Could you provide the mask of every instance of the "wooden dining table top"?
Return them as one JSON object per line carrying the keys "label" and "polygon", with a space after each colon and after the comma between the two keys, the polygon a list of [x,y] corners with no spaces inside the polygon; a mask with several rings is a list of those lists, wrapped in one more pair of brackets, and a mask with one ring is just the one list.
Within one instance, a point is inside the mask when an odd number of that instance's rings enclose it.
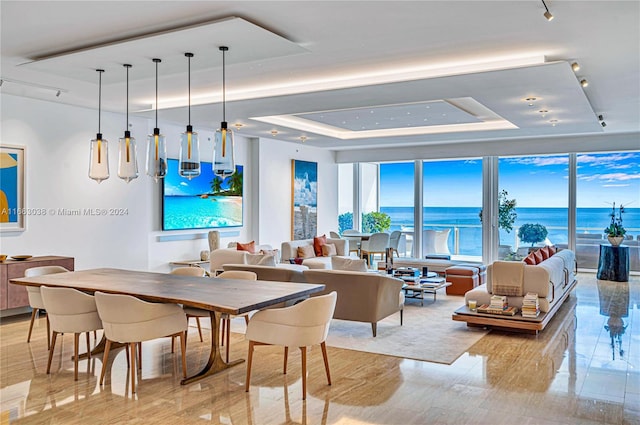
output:
{"label": "wooden dining table top", "polygon": [[324,289],[324,285],[288,282],[268,281],[258,281],[217,278],[208,278],[110,268],[102,268],[30,277],[22,277],[9,280],[13,285],[67,287],[91,293],[98,291],[108,293],[131,295],[152,302],[178,303],[187,306],[236,315],[256,310],[294,299],[305,297]]}

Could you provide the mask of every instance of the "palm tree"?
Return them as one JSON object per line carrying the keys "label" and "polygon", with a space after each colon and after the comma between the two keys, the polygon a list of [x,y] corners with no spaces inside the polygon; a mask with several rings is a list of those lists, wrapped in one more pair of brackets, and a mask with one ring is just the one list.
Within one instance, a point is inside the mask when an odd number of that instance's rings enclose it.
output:
{"label": "palm tree", "polygon": [[213,180],[211,182],[211,189],[214,194],[215,195],[219,194],[222,190],[222,184],[223,180],[219,177],[215,176]]}
{"label": "palm tree", "polygon": [[234,174],[229,177],[230,181],[230,190],[231,194],[236,196],[240,196],[242,195],[243,187],[243,175],[241,172],[237,171]]}

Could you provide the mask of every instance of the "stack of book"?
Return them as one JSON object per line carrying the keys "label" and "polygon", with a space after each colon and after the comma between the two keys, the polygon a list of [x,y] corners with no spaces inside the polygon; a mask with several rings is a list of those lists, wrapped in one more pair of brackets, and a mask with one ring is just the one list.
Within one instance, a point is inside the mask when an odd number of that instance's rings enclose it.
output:
{"label": "stack of book", "polygon": [[489,306],[491,309],[502,310],[506,309],[508,307],[507,298],[506,296],[493,295],[491,298],[490,302],[490,306]]}
{"label": "stack of book", "polygon": [[522,312],[522,317],[535,318],[539,315],[539,311],[538,294],[536,293],[527,293],[523,299]]}

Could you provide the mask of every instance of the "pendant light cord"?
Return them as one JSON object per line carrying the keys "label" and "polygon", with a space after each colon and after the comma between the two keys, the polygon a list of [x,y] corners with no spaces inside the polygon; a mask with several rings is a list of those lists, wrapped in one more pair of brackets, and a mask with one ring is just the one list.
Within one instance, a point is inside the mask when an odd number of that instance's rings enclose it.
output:
{"label": "pendant light cord", "polygon": [[156,105],[155,110],[155,127],[158,128],[158,64],[159,60],[153,60],[155,61],[156,69],[156,78],[155,97],[156,97],[155,101]]}
{"label": "pendant light cord", "polygon": [[98,122],[99,120],[98,127],[98,132],[100,135],[101,131],[101,79],[102,73],[105,71],[101,70],[97,70],[99,73],[99,117]]}
{"label": "pendant light cord", "polygon": [[226,91],[225,70],[225,53],[226,49],[222,49],[223,55],[223,84],[223,121],[226,122]]}
{"label": "pendant light cord", "polygon": [[131,65],[125,65],[126,71],[126,122],[125,129],[128,130],[129,123],[128,118],[129,108],[128,104],[129,92],[129,69]]}
{"label": "pendant light cord", "polygon": [[190,69],[190,65],[191,57],[194,55],[190,54],[192,55],[187,55],[188,59],[188,125],[191,125],[191,82],[190,73],[191,75]]}

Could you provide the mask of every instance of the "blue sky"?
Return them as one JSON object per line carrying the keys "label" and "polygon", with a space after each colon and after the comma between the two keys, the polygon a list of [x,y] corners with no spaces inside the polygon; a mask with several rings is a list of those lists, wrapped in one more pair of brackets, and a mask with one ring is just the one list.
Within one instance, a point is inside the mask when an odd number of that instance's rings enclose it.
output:
{"label": "blue sky", "polygon": [[[201,175],[190,180],[179,175],[178,170],[178,159],[168,159],[168,164],[167,173],[163,183],[165,196],[193,196],[207,193],[211,193],[211,183],[214,178],[211,162],[201,162]],[[223,189],[229,189],[230,178],[227,177],[222,184]],[[236,170],[242,173],[242,166],[236,165]]]}
{"label": "blue sky", "polygon": [[[640,208],[640,151],[625,153],[578,154],[578,207],[608,207],[612,202],[621,203],[632,208]],[[566,207],[568,194],[568,155],[554,156],[524,157],[506,157],[499,160],[499,187],[509,192],[510,197],[516,198],[520,207]],[[424,197],[426,206],[481,206],[481,179],[482,175],[481,158],[474,160],[465,160],[424,162]],[[397,163],[393,164],[381,164],[380,171],[381,206],[413,206],[413,163]]]}

